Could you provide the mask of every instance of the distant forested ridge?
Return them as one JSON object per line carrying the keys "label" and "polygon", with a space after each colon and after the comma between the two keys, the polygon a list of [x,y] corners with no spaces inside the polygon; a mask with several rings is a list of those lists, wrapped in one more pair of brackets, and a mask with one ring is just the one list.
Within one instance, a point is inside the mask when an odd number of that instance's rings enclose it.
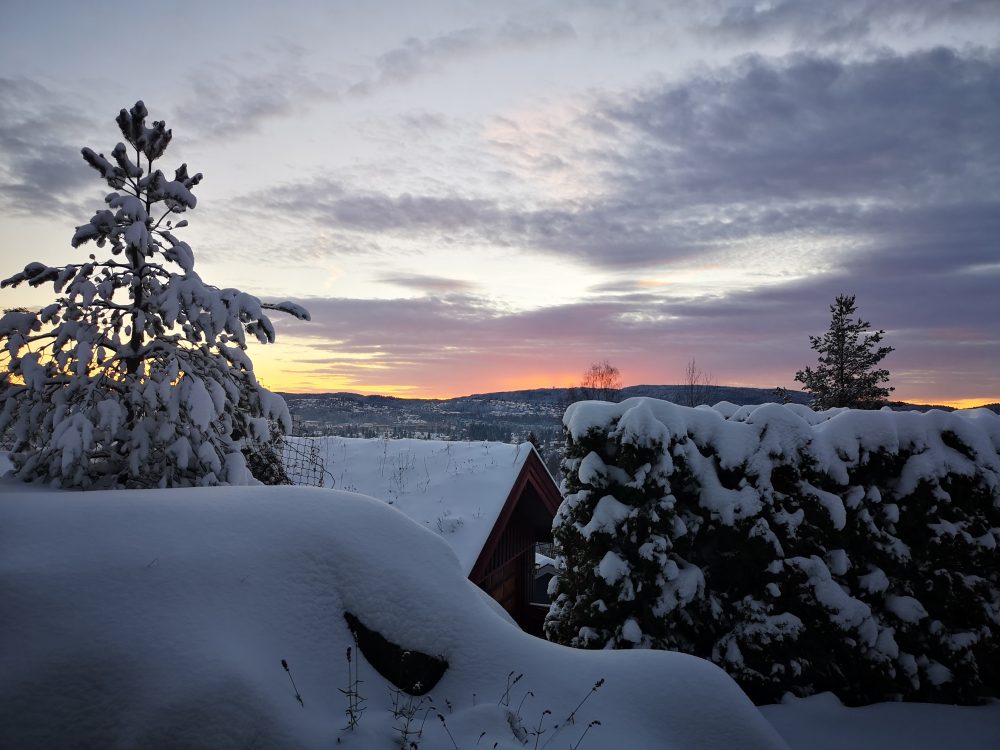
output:
{"label": "distant forested ridge", "polygon": [[[293,432],[305,435],[338,435],[346,437],[382,437],[520,442],[533,438],[553,476],[559,478],[564,445],[561,420],[568,405],[583,398],[581,389],[552,387],[476,394],[448,399],[421,399],[339,392],[320,394],[282,394],[296,423]],[[740,405],[755,405],[776,401],[776,395],[773,389],[713,385],[703,387],[702,394],[709,405],[724,401]],[[619,390],[616,400],[637,397],[649,397],[684,404],[689,394],[687,385],[634,385]],[[809,404],[809,394],[791,391],[786,394],[792,403]],[[890,405],[895,409],[926,409],[932,407],[897,402]]]}

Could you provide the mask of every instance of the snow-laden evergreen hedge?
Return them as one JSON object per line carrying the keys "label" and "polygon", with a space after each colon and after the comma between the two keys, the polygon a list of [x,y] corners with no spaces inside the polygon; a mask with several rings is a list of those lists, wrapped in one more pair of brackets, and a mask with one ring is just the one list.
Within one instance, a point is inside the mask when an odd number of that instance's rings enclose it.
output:
{"label": "snow-laden evergreen hedge", "polygon": [[852,704],[895,698],[969,703],[1000,691],[1000,416],[986,410],[924,413],[836,409],[817,413],[798,405],[688,407],[636,397],[620,403],[579,402],[565,414],[564,502],[553,525],[561,570],[551,586],[554,601],[545,626],[548,638],[581,648],[668,648],[703,656],[725,668],[757,702],[772,702],[788,691],[801,696],[828,690]]}

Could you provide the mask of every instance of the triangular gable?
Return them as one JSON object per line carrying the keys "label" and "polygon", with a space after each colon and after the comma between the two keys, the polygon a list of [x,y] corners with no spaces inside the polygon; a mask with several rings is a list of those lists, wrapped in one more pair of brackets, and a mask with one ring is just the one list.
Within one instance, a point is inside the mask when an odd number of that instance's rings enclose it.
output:
{"label": "triangular gable", "polygon": [[541,511],[547,516],[546,520],[549,527],[562,500],[559,490],[539,456],[536,450],[532,447],[503,505],[495,523],[469,575],[470,580],[478,583],[489,571],[489,565],[494,552],[499,544],[504,531],[510,523],[518,509],[528,496],[535,497],[539,503]]}

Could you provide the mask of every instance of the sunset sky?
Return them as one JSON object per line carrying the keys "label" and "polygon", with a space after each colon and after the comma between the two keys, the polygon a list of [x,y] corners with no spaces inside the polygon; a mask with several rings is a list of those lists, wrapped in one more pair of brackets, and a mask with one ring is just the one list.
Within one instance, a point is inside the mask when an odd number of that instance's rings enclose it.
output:
{"label": "sunset sky", "polygon": [[[272,390],[361,392],[423,397],[577,384],[589,363],[606,358],[619,367],[626,384],[680,382],[691,359],[718,384],[797,388],[794,372],[816,362],[807,337],[825,332],[834,296],[856,293],[861,316],[886,332],[895,398],[953,404],[1000,401],[1000,7],[996,0],[917,0],[605,2],[186,2],[142,4],[0,0],[0,278],[35,260],[57,265],[85,258],[68,244],[74,228],[100,209],[107,187],[79,156],[82,145],[108,154],[121,138],[113,118],[139,98],[174,131],[164,171],[184,162],[205,176],[183,237],[194,249],[197,270],[208,283],[305,304],[314,318],[308,324],[274,315],[279,343],[250,349],[260,378]],[[52,289],[0,291],[2,308],[52,301]]]}

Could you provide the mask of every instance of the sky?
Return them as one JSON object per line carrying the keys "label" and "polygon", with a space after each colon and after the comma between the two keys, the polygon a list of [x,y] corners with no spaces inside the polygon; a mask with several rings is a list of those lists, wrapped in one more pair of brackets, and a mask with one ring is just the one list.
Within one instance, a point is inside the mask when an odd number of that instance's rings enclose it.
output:
{"label": "sky", "polygon": [[[606,359],[619,368],[625,384],[682,382],[690,360],[717,384],[798,388],[794,372],[817,362],[808,337],[825,332],[836,295],[855,294],[860,316],[884,332],[895,399],[963,405],[1000,401],[1000,4],[997,0],[772,0],[487,2],[179,2],[130,8],[119,3],[0,0],[0,277],[11,276],[32,260],[54,265],[79,261],[88,250],[69,247],[73,230],[102,207],[107,187],[79,156],[82,145],[108,154],[121,137],[113,118],[139,99],[174,131],[163,171],[184,162],[205,176],[181,237],[193,247],[200,277],[218,287],[237,287],[269,301],[293,299],[311,310],[310,323],[273,315],[279,342],[250,348],[259,378],[271,389],[296,392],[347,391],[423,397],[578,384],[591,363]],[[3,308],[51,302],[52,291],[19,289],[0,291]]]}

